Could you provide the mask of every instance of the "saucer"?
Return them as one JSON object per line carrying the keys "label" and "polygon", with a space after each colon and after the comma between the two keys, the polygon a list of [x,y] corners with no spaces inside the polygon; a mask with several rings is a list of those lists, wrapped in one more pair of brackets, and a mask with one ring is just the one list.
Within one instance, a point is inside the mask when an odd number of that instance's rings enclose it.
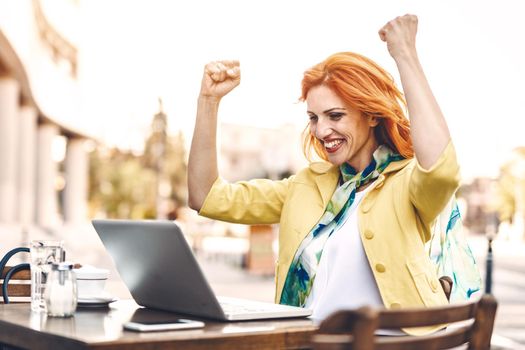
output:
{"label": "saucer", "polygon": [[100,294],[102,295],[92,296],[79,296],[77,302],[78,306],[83,307],[107,307],[110,303],[115,301],[119,299],[116,298],[108,294]]}

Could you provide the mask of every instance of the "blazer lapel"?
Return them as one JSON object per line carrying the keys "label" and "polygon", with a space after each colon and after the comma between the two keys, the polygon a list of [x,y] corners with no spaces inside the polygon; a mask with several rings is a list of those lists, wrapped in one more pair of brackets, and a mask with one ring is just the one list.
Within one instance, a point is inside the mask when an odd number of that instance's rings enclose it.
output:
{"label": "blazer lapel", "polygon": [[326,163],[317,163],[311,165],[311,170],[317,174],[318,174],[315,178],[316,185],[320,195],[322,199],[322,214],[333,194],[337,186],[338,181],[339,177],[339,168],[330,164]]}

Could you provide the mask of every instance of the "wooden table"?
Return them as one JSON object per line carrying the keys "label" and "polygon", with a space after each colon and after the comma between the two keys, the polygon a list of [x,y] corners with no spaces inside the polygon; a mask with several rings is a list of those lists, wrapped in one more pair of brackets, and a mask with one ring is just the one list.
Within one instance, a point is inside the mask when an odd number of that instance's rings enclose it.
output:
{"label": "wooden table", "polygon": [[121,325],[129,319],[138,305],[131,300],[122,300],[111,303],[109,308],[99,309],[78,309],[72,318],[60,318],[48,317],[42,313],[31,313],[29,303],[0,304],[0,343],[30,349],[189,349],[290,349],[307,348],[310,336],[318,327],[309,319],[291,319],[235,322],[217,322],[203,319],[206,325],[204,329],[141,333],[124,330]]}

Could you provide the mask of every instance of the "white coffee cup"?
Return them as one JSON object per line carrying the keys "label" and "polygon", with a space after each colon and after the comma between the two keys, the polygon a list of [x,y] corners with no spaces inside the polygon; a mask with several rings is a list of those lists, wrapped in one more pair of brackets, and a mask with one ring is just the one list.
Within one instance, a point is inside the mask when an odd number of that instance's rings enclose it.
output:
{"label": "white coffee cup", "polygon": [[105,269],[98,268],[88,265],[83,266],[74,270],[76,275],[78,295],[79,299],[84,299],[98,297],[102,296],[104,293],[104,287],[109,275],[109,270]]}

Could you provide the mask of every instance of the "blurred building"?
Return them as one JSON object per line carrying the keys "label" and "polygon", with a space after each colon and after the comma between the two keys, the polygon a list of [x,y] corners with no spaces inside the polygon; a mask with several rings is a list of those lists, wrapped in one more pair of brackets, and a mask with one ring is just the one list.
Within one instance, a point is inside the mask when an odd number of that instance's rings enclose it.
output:
{"label": "blurred building", "polygon": [[144,166],[154,171],[156,182],[156,206],[155,210],[157,219],[173,219],[177,218],[177,212],[181,207],[185,207],[187,203],[187,157],[184,138],[181,131],[172,135],[168,133],[168,116],[163,109],[162,100],[159,98],[159,110],[154,116],[151,125],[149,137],[145,141],[144,154],[141,156]]}
{"label": "blurred building", "polygon": [[220,145],[219,166],[221,176],[230,181],[246,180],[254,178],[262,178],[279,179],[287,177],[307,165],[301,150],[301,131],[294,125],[285,125],[280,128],[262,128],[233,124],[223,123],[220,128]]}
{"label": "blurred building", "polygon": [[500,172],[497,178],[478,177],[463,185],[460,190],[459,195],[465,202],[464,225],[468,227],[471,232],[477,233],[498,232],[509,238],[520,240],[525,239],[525,147],[518,147],[511,152],[500,168]]}
{"label": "blurred building", "polygon": [[77,1],[55,0],[51,1],[27,0],[8,1],[0,0],[0,225],[12,225],[26,227],[34,226],[48,228],[64,222],[75,223],[86,220],[86,205],[88,160],[84,145],[86,136],[75,130],[74,121],[79,119],[79,89],[77,79],[77,49],[75,45],[78,7]]}
{"label": "blurred building", "polygon": [[[153,169],[155,170],[156,178],[156,219],[166,219],[166,198],[170,191],[170,184],[164,171],[165,167],[167,140],[167,115],[164,113],[161,99],[159,99],[159,111],[154,116],[151,127],[151,134],[149,140],[148,140],[151,146],[151,158],[153,161]],[[162,189],[167,188],[167,191]]]}
{"label": "blurred building", "polygon": [[466,201],[466,206],[463,220],[463,224],[468,228],[470,232],[484,234],[490,229],[495,229],[491,226],[497,226],[497,223],[494,222],[496,209],[495,208],[496,188],[497,180],[484,177],[473,178],[472,182],[463,185],[460,191],[461,197]]}

